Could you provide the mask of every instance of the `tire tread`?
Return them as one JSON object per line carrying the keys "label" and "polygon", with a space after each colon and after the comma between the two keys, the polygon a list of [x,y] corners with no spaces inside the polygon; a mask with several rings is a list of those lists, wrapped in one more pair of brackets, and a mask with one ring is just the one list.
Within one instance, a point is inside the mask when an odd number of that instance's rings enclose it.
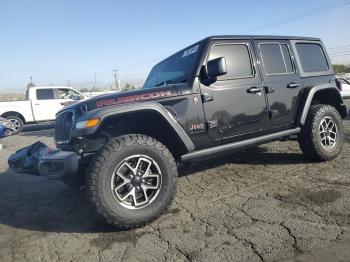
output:
{"label": "tire tread", "polygon": [[97,213],[106,219],[108,223],[112,224],[119,229],[130,229],[142,226],[156,219],[166,211],[166,208],[152,217],[145,217],[142,221],[129,219],[127,220],[117,216],[116,214],[111,215],[108,211],[109,209],[103,201],[101,201],[102,197],[102,192],[98,184],[100,174],[106,169],[105,163],[116,153],[123,148],[133,145],[147,145],[160,153],[168,160],[169,170],[170,170],[169,179],[171,184],[170,189],[171,190],[166,201],[166,206],[170,205],[176,192],[177,167],[174,159],[170,151],[159,141],[149,136],[138,134],[130,134],[110,139],[97,155],[95,160],[92,164],[89,172],[86,177],[86,185],[88,200]]}

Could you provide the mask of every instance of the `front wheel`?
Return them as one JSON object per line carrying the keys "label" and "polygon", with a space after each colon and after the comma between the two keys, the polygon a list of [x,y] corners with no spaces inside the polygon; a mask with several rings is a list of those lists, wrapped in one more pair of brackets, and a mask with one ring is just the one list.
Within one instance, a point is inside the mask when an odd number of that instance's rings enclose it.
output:
{"label": "front wheel", "polygon": [[24,128],[24,124],[22,119],[16,116],[6,116],[8,117],[4,117],[11,122],[11,127],[9,131],[9,135],[16,135],[22,132],[23,128]]}
{"label": "front wheel", "polygon": [[110,140],[99,153],[93,163],[90,171],[86,179],[88,198],[98,213],[102,215],[108,222],[122,229],[127,229],[141,226],[157,218],[166,208],[170,203],[174,194],[176,184],[177,172],[177,168],[173,156],[165,146],[155,139],[144,135],[127,135]]}
{"label": "front wheel", "polygon": [[329,105],[314,105],[311,106],[305,123],[299,136],[299,144],[301,149],[306,157],[318,161],[324,161],[333,159],[338,156],[342,148],[344,137],[344,133],[342,120],[337,110],[333,107]]}

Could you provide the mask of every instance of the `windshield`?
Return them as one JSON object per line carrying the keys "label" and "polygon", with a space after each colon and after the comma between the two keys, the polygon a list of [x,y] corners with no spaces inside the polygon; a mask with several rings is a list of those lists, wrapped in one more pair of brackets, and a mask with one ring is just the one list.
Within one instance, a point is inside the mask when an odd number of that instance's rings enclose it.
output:
{"label": "windshield", "polygon": [[200,51],[200,44],[195,45],[177,53],[166,59],[155,66],[151,71],[142,89],[147,89],[165,85],[170,84],[185,82],[190,78],[194,71],[201,52]]}

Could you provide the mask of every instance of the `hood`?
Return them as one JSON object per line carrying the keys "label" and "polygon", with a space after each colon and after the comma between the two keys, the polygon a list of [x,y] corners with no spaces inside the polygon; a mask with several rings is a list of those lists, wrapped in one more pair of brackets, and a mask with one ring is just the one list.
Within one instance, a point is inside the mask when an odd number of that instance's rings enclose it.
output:
{"label": "hood", "polygon": [[78,107],[83,108],[84,111],[90,111],[99,108],[110,106],[121,105],[126,103],[130,103],[146,101],[156,100],[169,97],[177,96],[178,93],[174,85],[165,86],[148,89],[133,90],[125,92],[117,92],[115,93],[102,95],[90,98],[86,100],[68,106],[61,110],[62,111],[64,110],[78,108]]}

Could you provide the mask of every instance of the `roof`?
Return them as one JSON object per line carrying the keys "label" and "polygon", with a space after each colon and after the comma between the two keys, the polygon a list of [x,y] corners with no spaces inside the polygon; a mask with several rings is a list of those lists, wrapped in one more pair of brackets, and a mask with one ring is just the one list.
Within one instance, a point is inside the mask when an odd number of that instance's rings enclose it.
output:
{"label": "roof", "polygon": [[69,86],[34,86],[35,89],[49,89],[64,88],[73,88]]}
{"label": "roof", "polygon": [[283,39],[288,40],[303,40],[316,41],[320,41],[320,39],[318,38],[313,37],[293,36],[285,36],[257,35],[217,35],[215,36],[210,36],[206,39],[212,40],[231,39],[243,39],[241,38],[249,39],[263,39],[265,40],[270,39],[275,40],[279,39],[279,40]]}

